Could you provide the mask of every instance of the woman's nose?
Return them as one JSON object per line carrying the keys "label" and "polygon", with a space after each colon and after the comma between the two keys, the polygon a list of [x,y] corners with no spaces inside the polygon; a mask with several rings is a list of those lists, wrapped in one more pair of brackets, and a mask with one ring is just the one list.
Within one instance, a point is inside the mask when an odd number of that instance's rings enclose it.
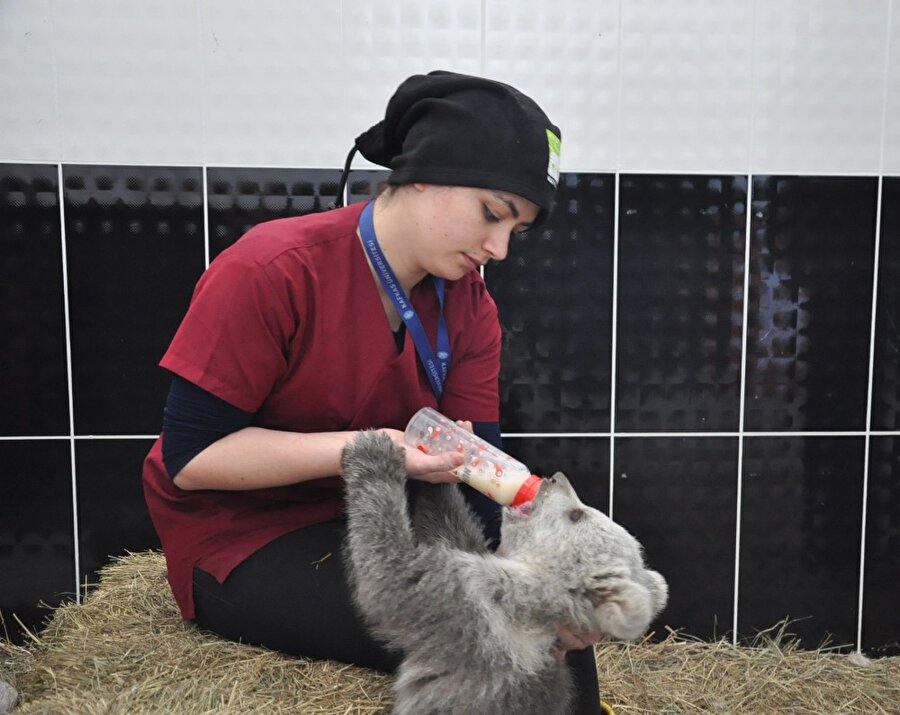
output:
{"label": "woman's nose", "polygon": [[490,234],[483,244],[483,248],[493,261],[502,261],[507,257],[510,234],[509,230],[503,227],[499,227]]}

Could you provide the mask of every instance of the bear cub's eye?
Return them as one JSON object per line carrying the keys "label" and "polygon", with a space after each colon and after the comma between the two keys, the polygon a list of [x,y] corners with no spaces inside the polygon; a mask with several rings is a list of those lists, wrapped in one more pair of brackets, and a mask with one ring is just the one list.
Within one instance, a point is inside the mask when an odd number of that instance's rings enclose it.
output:
{"label": "bear cub's eye", "polygon": [[581,520],[586,513],[581,509],[576,508],[569,511],[569,518],[572,523],[577,522]]}

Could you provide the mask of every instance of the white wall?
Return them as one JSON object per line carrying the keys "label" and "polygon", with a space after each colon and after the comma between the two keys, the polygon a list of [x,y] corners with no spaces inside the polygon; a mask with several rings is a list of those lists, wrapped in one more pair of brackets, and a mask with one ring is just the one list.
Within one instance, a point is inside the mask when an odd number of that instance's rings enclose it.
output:
{"label": "white wall", "polygon": [[379,118],[391,92],[407,75],[439,68],[487,75],[512,83],[538,100],[564,132],[563,171],[900,174],[900,9],[897,0],[353,0],[322,2],[207,0],[0,0],[0,162],[32,162],[339,167],[354,137]]}

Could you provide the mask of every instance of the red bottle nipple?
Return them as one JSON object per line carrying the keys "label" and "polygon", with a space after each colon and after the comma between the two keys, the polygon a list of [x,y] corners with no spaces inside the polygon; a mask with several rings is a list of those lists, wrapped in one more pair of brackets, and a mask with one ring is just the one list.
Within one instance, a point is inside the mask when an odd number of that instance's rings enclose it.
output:
{"label": "red bottle nipple", "polygon": [[542,478],[536,475],[532,474],[522,484],[516,494],[511,504],[513,506],[518,506],[531,501],[536,497],[542,483]]}

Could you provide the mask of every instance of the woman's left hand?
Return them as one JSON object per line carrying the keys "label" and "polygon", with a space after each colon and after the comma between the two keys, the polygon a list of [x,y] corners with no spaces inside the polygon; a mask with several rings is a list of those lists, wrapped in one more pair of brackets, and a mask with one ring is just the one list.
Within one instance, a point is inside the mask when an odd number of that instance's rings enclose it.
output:
{"label": "woman's left hand", "polygon": [[407,474],[412,479],[434,483],[454,483],[459,482],[459,478],[450,471],[462,465],[464,461],[463,455],[457,452],[447,453],[440,455],[429,455],[404,443],[404,432],[393,429],[384,429],[383,432],[387,433],[395,443],[403,447],[406,453],[405,457]]}

